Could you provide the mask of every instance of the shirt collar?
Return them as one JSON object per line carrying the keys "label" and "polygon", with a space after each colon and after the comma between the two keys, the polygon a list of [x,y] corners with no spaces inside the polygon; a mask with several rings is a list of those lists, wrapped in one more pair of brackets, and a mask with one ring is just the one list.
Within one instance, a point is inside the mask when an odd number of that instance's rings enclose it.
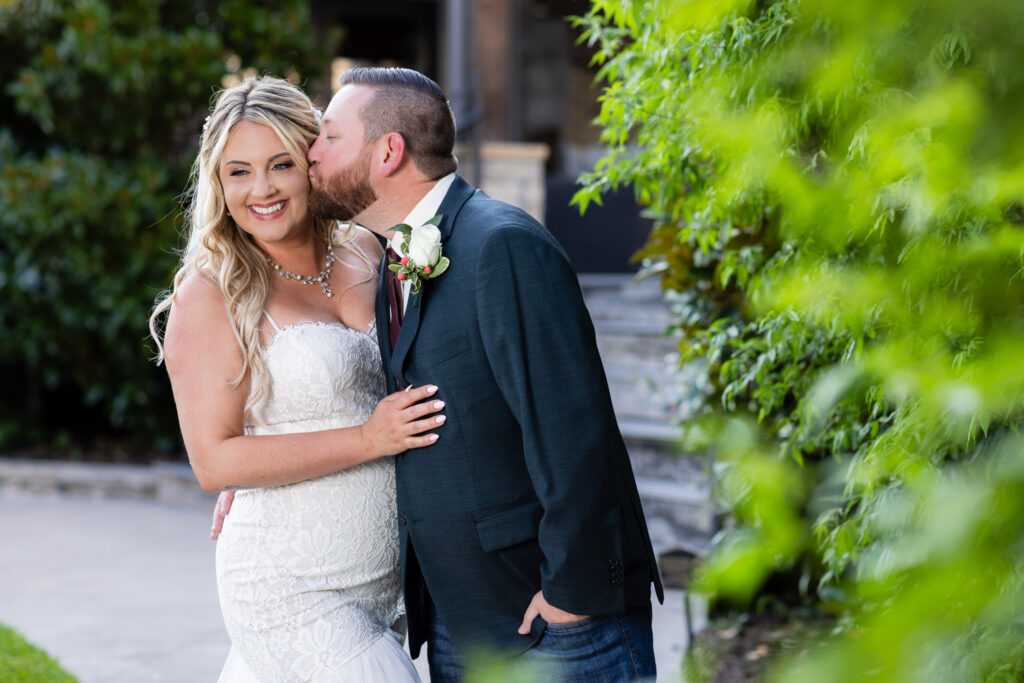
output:
{"label": "shirt collar", "polygon": [[438,180],[435,184],[417,204],[402,222],[412,227],[419,227],[435,216],[444,198],[455,179],[456,173],[451,173]]}

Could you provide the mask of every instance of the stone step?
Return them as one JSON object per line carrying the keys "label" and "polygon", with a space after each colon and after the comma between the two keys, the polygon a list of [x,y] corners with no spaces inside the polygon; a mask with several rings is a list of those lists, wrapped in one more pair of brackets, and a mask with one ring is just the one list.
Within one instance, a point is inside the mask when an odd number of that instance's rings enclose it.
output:
{"label": "stone step", "polygon": [[655,551],[659,556],[676,552],[699,556],[706,555],[719,522],[711,501],[710,467],[703,457],[681,452],[679,420],[699,403],[700,371],[695,367],[678,368],[677,341],[664,333],[671,323],[671,315],[656,279],[637,280],[631,275],[601,275],[587,274],[580,277],[581,287],[597,333],[597,340],[619,426],[630,456]]}
{"label": "stone step", "polygon": [[680,429],[677,425],[661,420],[640,419],[634,416],[619,415],[617,421],[621,432],[624,438],[629,441],[643,441],[654,442],[669,445],[676,444],[680,438]]}
{"label": "stone step", "polygon": [[659,284],[653,279],[636,280],[632,275],[608,274],[584,274],[579,278],[585,301],[597,329],[613,333],[641,334],[645,336],[662,336],[672,321]]}
{"label": "stone step", "polygon": [[718,530],[720,522],[711,499],[711,481],[709,469],[700,457],[683,454],[662,444],[654,445],[648,441],[639,442],[627,440],[626,444],[656,554],[680,550],[703,556],[710,547],[712,538]]}
{"label": "stone step", "polygon": [[630,275],[599,275],[589,274],[579,277],[585,300],[595,325],[598,345],[616,412],[622,419],[635,418],[671,423],[677,420],[679,384],[677,341],[664,335],[670,323],[669,311],[657,282],[651,279],[637,281]]}

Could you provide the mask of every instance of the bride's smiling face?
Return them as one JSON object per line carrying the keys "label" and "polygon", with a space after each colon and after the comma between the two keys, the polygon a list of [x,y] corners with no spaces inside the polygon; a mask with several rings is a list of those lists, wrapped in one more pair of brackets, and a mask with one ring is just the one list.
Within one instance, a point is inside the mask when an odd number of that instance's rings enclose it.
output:
{"label": "bride's smiling face", "polygon": [[230,133],[221,158],[219,175],[228,211],[239,227],[259,242],[273,242],[288,238],[312,227],[308,204],[310,186],[307,173],[298,167],[275,132],[267,126],[249,121],[241,121]]}

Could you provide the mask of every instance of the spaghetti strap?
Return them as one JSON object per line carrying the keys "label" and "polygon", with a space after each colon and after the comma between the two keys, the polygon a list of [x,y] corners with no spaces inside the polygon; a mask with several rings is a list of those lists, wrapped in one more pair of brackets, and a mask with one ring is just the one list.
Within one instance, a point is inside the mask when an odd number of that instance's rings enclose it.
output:
{"label": "spaghetti strap", "polygon": [[274,328],[276,332],[280,332],[281,329],[276,322],[271,316],[267,310],[263,310],[264,315]]}

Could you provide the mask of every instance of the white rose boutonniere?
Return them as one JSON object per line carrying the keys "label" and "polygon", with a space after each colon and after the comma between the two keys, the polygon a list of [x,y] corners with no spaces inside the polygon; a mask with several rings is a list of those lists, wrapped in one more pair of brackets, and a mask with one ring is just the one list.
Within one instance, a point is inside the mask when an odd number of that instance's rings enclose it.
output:
{"label": "white rose boutonniere", "polygon": [[435,278],[444,273],[450,264],[449,259],[442,255],[441,242],[441,234],[437,226],[442,219],[442,215],[436,215],[421,226],[414,228],[406,224],[399,224],[392,228],[396,233],[391,241],[391,247],[399,256],[399,260],[391,262],[388,267],[400,281],[408,280],[412,285],[412,294],[418,293],[421,289],[423,280]]}

